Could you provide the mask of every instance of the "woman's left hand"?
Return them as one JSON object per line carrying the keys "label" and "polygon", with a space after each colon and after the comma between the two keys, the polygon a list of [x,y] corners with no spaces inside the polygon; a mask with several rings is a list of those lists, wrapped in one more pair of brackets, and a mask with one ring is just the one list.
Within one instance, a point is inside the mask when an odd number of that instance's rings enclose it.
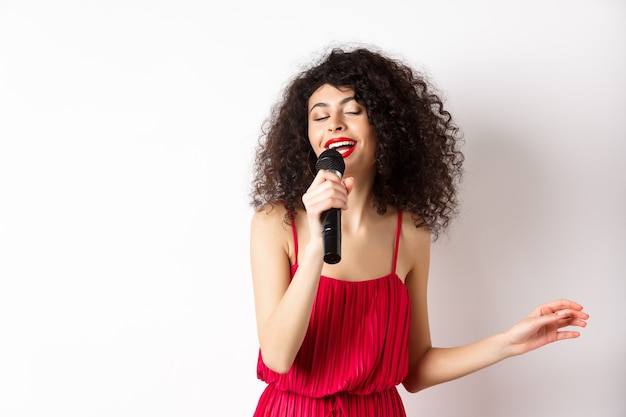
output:
{"label": "woman's left hand", "polygon": [[508,339],[510,352],[514,355],[519,355],[556,341],[580,337],[579,331],[561,329],[569,326],[586,327],[589,316],[583,309],[581,305],[573,301],[560,299],[538,306],[526,317],[514,325],[505,333]]}

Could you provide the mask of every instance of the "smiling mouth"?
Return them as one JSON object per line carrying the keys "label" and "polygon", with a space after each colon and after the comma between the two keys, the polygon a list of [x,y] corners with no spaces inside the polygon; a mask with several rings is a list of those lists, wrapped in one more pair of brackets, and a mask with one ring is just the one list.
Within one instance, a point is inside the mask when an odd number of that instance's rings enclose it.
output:
{"label": "smiling mouth", "polygon": [[326,149],[334,149],[338,151],[344,158],[351,154],[354,149],[356,142],[353,140],[346,138],[338,138],[332,139],[326,143]]}

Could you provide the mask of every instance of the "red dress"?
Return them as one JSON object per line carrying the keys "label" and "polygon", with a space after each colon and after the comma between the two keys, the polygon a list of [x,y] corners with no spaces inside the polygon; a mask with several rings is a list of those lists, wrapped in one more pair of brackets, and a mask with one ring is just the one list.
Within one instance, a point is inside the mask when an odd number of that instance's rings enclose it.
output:
{"label": "red dress", "polygon": [[[399,211],[392,269],[390,274],[379,278],[362,281],[345,281],[321,276],[306,336],[291,368],[286,374],[279,374],[271,370],[264,364],[260,350],[256,375],[268,385],[260,397],[254,417],[405,417],[405,410],[396,387],[404,379],[408,372],[409,297],[405,285],[396,274],[396,266],[402,217]],[[294,221],[293,230],[296,255],[296,262],[292,267],[292,277],[297,267],[297,236]]]}

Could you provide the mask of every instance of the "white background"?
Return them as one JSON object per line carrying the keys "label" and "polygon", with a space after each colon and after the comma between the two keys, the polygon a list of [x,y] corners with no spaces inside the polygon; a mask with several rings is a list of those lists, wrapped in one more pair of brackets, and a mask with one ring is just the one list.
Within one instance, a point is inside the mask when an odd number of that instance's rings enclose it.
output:
{"label": "white background", "polygon": [[339,2],[203,1],[0,1],[0,416],[38,416],[251,416],[264,384],[256,379],[257,344],[248,256],[250,168],[259,128],[287,79],[329,43],[352,41],[380,46],[429,73],[465,134],[466,174],[461,194],[461,216],[433,247],[430,294],[433,342],[441,347],[465,343],[507,328],[539,303],[563,296],[580,301],[592,316],[580,339],[554,344],[459,380],[410,395],[400,388],[409,416],[625,417],[626,341],[624,318],[626,295],[626,3],[620,0],[572,1],[343,1]]}

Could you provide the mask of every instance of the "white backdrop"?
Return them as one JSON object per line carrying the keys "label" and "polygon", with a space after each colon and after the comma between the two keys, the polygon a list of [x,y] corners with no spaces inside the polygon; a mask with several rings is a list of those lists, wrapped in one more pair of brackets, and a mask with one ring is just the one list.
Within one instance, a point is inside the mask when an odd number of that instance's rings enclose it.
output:
{"label": "white backdrop", "polygon": [[563,296],[580,301],[592,316],[580,340],[560,343],[502,363],[465,378],[411,395],[401,389],[409,416],[625,417],[626,339],[624,322],[626,255],[626,4],[622,0],[444,1],[245,2],[167,1],[0,1],[0,6],[0,415],[4,417],[250,416],[264,385],[256,379],[257,345],[248,252],[250,166],[259,127],[287,79],[329,42],[353,41],[377,45],[417,65],[432,76],[466,135],[467,171],[462,192],[462,215],[433,247],[430,296],[433,341],[442,346],[464,343],[506,328],[539,303]]}

